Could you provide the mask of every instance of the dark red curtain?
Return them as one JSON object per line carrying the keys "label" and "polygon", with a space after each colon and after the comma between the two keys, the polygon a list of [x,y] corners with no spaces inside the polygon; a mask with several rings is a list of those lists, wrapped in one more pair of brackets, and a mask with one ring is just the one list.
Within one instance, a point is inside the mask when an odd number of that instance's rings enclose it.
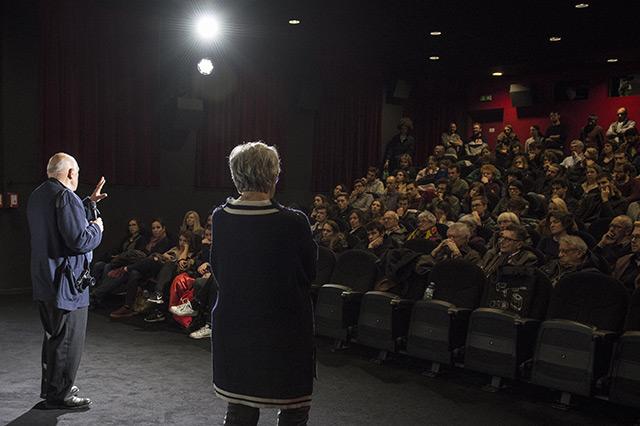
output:
{"label": "dark red curtain", "polygon": [[[196,185],[200,187],[233,188],[228,166],[228,156],[233,147],[240,143],[261,140],[270,145],[275,145],[282,155],[286,145],[285,126],[287,99],[287,89],[281,74],[274,70],[265,70],[239,71],[230,67],[226,71],[227,75],[214,82],[214,86],[201,93],[205,99],[205,121],[204,128],[198,132],[196,144]],[[283,188],[284,182],[280,181],[279,188]],[[215,88],[216,84],[224,87]]]}
{"label": "dark red curtain", "polygon": [[462,82],[443,79],[431,79],[418,81],[405,108],[404,115],[410,117],[414,124],[414,135],[416,139],[416,158],[414,164],[425,166],[427,156],[431,154],[434,146],[441,143],[441,134],[447,130],[450,122],[457,122],[458,131],[464,138],[466,134],[465,130],[467,126],[466,99],[466,85]]}
{"label": "dark red curtain", "polygon": [[322,82],[323,90],[318,111],[316,115],[313,151],[313,162],[312,185],[314,192],[328,192],[339,182],[345,183],[350,187],[353,180],[365,176],[368,165],[377,165],[380,161],[383,91],[384,87],[382,77],[372,72],[370,67],[326,58],[321,68],[323,75]]}
{"label": "dark red curtain", "polygon": [[154,110],[157,79],[159,48],[158,44],[159,22],[142,11],[92,0],[82,1],[41,1],[41,135],[44,162],[56,151],[64,151],[76,156],[82,170],[81,180],[90,183],[99,175],[105,175],[111,184],[154,185],[158,183],[157,156],[154,129]]}

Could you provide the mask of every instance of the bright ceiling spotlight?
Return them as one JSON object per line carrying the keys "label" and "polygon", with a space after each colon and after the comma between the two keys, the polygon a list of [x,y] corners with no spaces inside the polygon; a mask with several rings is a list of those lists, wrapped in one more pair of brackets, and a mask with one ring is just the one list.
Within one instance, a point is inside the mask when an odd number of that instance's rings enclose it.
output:
{"label": "bright ceiling spotlight", "polygon": [[550,38],[549,36],[549,41],[553,42],[557,42],[561,41],[562,38],[559,36],[551,36]]}
{"label": "bright ceiling spotlight", "polygon": [[497,72],[492,72],[492,76],[498,77],[503,75],[503,73],[499,71],[495,71]]}
{"label": "bright ceiling spotlight", "polygon": [[440,57],[438,56],[433,55],[435,56],[429,56],[429,60],[434,61],[436,61],[440,59]]}
{"label": "bright ceiling spotlight", "polygon": [[199,37],[205,40],[212,40],[220,35],[221,29],[220,24],[216,18],[210,15],[206,15],[199,18],[196,24],[196,30]]}
{"label": "bright ceiling spotlight", "polygon": [[198,62],[197,67],[198,71],[203,75],[209,75],[213,72],[214,66],[212,60],[208,58],[203,58]]}
{"label": "bright ceiling spotlight", "polygon": [[577,9],[584,9],[589,7],[589,3],[578,3],[573,6]]}
{"label": "bright ceiling spotlight", "polygon": [[291,25],[298,25],[302,22],[298,19],[291,19],[287,22]]}
{"label": "bright ceiling spotlight", "polygon": [[442,35],[442,32],[440,31],[431,31],[430,34],[432,36],[438,36]]}
{"label": "bright ceiling spotlight", "polygon": [[614,63],[618,62],[618,58],[608,58],[607,61],[609,63]]}

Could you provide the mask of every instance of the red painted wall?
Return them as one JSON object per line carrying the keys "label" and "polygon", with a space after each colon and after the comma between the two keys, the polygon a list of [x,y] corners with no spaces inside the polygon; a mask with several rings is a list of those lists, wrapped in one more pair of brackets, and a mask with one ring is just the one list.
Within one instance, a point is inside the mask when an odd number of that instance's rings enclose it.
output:
{"label": "red painted wall", "polygon": [[[609,75],[604,74],[594,75],[579,75],[555,74],[523,77],[519,78],[499,77],[489,80],[472,84],[469,91],[469,97],[467,101],[468,111],[499,108],[503,108],[503,122],[483,123],[483,133],[493,148],[496,138],[506,124],[511,124],[522,142],[529,137],[529,126],[538,123],[543,133],[549,125],[548,113],[556,109],[561,115],[561,120],[569,127],[568,140],[577,138],[589,114],[593,113],[599,116],[599,124],[606,130],[616,118],[616,110],[623,105],[629,110],[629,118],[640,123],[640,96],[608,97]],[[553,94],[554,84],[559,81],[574,81],[577,80],[586,81],[589,85],[589,99],[554,103]],[[532,87],[535,97],[534,106],[523,108],[512,107],[508,86],[513,83],[517,83]],[[492,95],[492,101],[481,103],[479,99],[483,95]],[[488,133],[491,127],[495,128],[495,133]],[[632,74],[640,73],[639,69]],[[612,75],[621,75],[619,72]]]}

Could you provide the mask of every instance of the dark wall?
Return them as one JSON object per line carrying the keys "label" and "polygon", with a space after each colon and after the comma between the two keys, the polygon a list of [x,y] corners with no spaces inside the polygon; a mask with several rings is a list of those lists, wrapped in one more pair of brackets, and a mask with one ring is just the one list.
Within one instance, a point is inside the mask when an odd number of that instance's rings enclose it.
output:
{"label": "dark wall", "polygon": [[[0,293],[30,291],[29,256],[30,251],[29,234],[26,219],[26,205],[29,194],[46,177],[42,165],[46,160],[40,151],[39,134],[39,46],[37,0],[22,0],[18,2],[1,2],[2,31],[0,86],[2,95],[0,109],[0,192],[18,192],[20,199],[20,209],[0,209]],[[95,253],[98,257],[117,244],[124,234],[127,219],[133,216],[140,217],[147,225],[153,217],[163,217],[174,234],[187,210],[200,211],[203,222],[208,211],[234,193],[228,189],[220,190],[202,190],[194,187],[195,138],[192,133],[178,150],[167,150],[158,146],[162,175],[159,187],[114,186],[107,183],[105,190],[110,196],[99,205],[106,227],[102,245]],[[286,181],[285,187],[276,198],[285,205],[297,204],[305,206],[311,198],[310,191],[314,112],[292,105],[288,115],[287,138],[289,142],[281,153]],[[95,171],[83,168],[83,179],[98,180]],[[93,191],[91,185],[80,185],[77,192],[82,197]],[[224,162],[210,167],[228,167]],[[77,159],[82,168],[82,158]]]}

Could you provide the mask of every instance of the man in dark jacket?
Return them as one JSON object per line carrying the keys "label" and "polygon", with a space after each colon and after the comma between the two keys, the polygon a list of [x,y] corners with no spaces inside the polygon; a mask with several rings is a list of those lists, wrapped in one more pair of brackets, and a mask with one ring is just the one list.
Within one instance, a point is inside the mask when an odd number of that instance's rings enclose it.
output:
{"label": "man in dark jacket", "polygon": [[47,167],[48,180],[35,189],[29,199],[27,213],[31,237],[31,271],[34,299],[38,304],[41,321],[45,332],[43,341],[41,397],[45,399],[47,408],[75,409],[89,407],[91,399],[78,397],[78,388],[73,385],[80,361],[85,338],[89,292],[87,288],[88,280],[82,279],[83,273],[89,270],[93,250],[100,244],[104,228],[102,218],[92,218],[88,210],[107,195],[100,193],[106,180],[102,177],[92,195],[83,201],[74,193],[78,185],[79,168],[75,159],[68,154],[56,153],[49,161]]}

